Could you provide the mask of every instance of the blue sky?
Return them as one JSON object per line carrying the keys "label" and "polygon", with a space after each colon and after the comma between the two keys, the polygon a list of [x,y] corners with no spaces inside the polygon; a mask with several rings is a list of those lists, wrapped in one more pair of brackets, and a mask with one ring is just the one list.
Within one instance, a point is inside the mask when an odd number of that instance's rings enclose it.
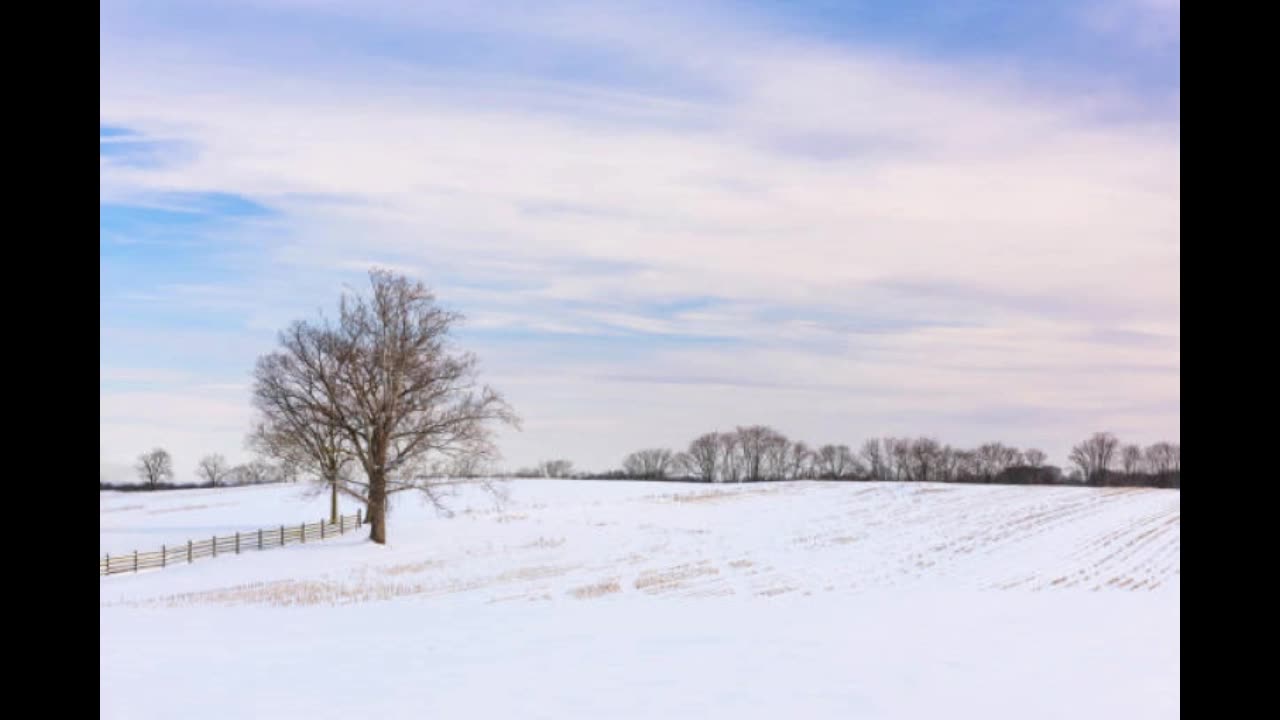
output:
{"label": "blue sky", "polygon": [[1180,435],[1179,4],[1162,0],[1094,2],[720,2],[701,5],[614,3],[487,4],[234,0],[224,3],[103,2],[101,9],[100,192],[101,451],[106,474],[126,473],[132,457],[157,444],[172,449],[182,479],[208,451],[243,459],[250,369],[284,324],[329,308],[375,264],[418,276],[469,318],[460,338],[480,355],[487,380],[507,393],[526,423],[501,439],[508,468],[564,456],[587,468],[608,469],[639,446],[681,446],[701,431],[764,422],[811,443],[856,442],[886,434],[924,434],[965,446],[992,439],[1044,449],[1061,464],[1071,443],[1098,429],[1144,443]]}

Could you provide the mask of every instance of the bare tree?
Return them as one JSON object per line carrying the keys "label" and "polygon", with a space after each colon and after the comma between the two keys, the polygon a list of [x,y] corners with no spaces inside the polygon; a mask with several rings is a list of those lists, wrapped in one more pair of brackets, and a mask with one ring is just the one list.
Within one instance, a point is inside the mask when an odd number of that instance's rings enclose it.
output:
{"label": "bare tree", "polygon": [[152,489],[157,488],[159,484],[171,480],[173,476],[172,459],[168,451],[161,448],[156,448],[139,456],[136,469],[140,478]]}
{"label": "bare tree", "polygon": [[727,432],[719,435],[719,442],[720,474],[724,482],[741,482],[742,469],[741,455],[739,451],[740,445],[740,440],[737,434]]}
{"label": "bare tree", "polygon": [[715,482],[720,479],[717,473],[720,457],[720,433],[712,432],[700,436],[691,442],[686,453],[688,460],[686,470],[692,475],[706,482]]}
{"label": "bare tree", "polygon": [[264,456],[276,458],[290,467],[307,471],[330,491],[330,523],[338,523],[340,491],[360,499],[361,494],[350,485],[351,475],[345,472],[346,466],[355,459],[350,442],[338,424],[332,422],[333,414],[326,410],[327,401],[324,388],[334,382],[337,359],[328,355],[332,342],[325,333],[302,323],[295,323],[279,335],[283,350],[260,358],[255,366],[252,397],[259,419],[247,441],[250,448]]}
{"label": "bare tree", "polygon": [[997,442],[982,444],[975,452],[975,459],[978,469],[978,473],[984,482],[990,483],[1006,470],[1020,463],[1022,458],[1020,452],[1015,448]]}
{"label": "bare tree", "polygon": [[698,478],[696,464],[687,452],[677,452],[672,455],[670,466],[670,471],[673,476],[678,476],[684,478]]}
{"label": "bare tree", "polygon": [[225,477],[230,468],[224,456],[220,454],[212,454],[201,458],[197,466],[197,476],[215,488]]}
{"label": "bare tree", "polygon": [[[434,464],[434,471],[435,477],[445,479],[450,478],[473,479],[484,477],[491,472],[490,458],[479,456],[463,455],[451,458],[440,458]],[[527,477],[540,477],[543,469],[529,469]]]}
{"label": "bare tree", "polygon": [[545,461],[540,463],[539,468],[543,477],[552,478],[568,478],[572,473],[572,462],[565,459]]}
{"label": "bare tree", "polygon": [[911,440],[906,438],[899,438],[887,437],[883,439],[885,457],[890,469],[890,476],[897,481],[905,481],[910,479],[910,456]]}
{"label": "bare tree", "polygon": [[668,449],[656,448],[638,451],[630,454],[624,459],[623,468],[628,476],[646,479],[664,479],[672,468],[673,453]]}
{"label": "bare tree", "polygon": [[1024,460],[1028,466],[1038,469],[1043,466],[1047,458],[1047,454],[1038,449],[1033,449],[1024,450],[1023,456]]}
{"label": "bare tree", "polygon": [[788,462],[791,450],[791,443],[786,436],[776,431],[772,431],[765,436],[763,446],[762,479],[778,480],[785,479],[788,473]]}
{"label": "bare tree", "polygon": [[948,445],[944,445],[938,453],[935,474],[936,481],[941,482],[955,482],[961,462],[961,452]]}
{"label": "bare tree", "polygon": [[879,439],[873,438],[865,441],[860,450],[860,454],[866,466],[872,480],[885,481],[891,479],[889,468]]}
{"label": "bare tree", "polygon": [[1098,484],[1112,465],[1119,442],[1115,436],[1109,433],[1101,432],[1096,433],[1087,440],[1073,447],[1070,454],[1070,461],[1079,468],[1086,483],[1091,484]]}
{"label": "bare tree", "polygon": [[909,479],[915,481],[922,482],[937,481],[936,475],[942,462],[942,447],[938,441],[927,437],[920,437],[909,443],[908,456]]}
{"label": "bare tree", "polygon": [[846,477],[852,470],[855,459],[847,445],[836,445],[828,444],[820,447],[816,454],[818,472],[819,476],[825,479],[840,479]]}
{"label": "bare tree", "polygon": [[227,477],[231,480],[230,484],[251,485],[265,484],[280,481],[280,469],[264,459],[258,458],[246,463],[236,466],[227,473]]}
{"label": "bare tree", "polygon": [[742,475],[746,481],[759,481],[765,478],[768,470],[770,456],[785,438],[775,430],[767,426],[755,425],[755,426],[737,427],[738,449],[742,464]]}
{"label": "bare tree", "polygon": [[813,471],[814,454],[805,443],[801,442],[790,443],[786,463],[786,476],[791,479],[803,479],[812,477]]}
{"label": "bare tree", "polygon": [[1144,455],[1149,470],[1158,475],[1166,474],[1178,470],[1180,463],[1180,450],[1179,446],[1166,442],[1158,442],[1146,448]]}
{"label": "bare tree", "polygon": [[1122,469],[1127,474],[1131,474],[1139,472],[1142,468],[1143,456],[1142,448],[1137,445],[1131,444],[1122,447],[1120,451],[1120,458]]}
{"label": "bare tree", "polygon": [[440,494],[447,482],[423,473],[430,460],[463,456],[490,457],[496,455],[491,426],[495,421],[519,426],[517,417],[499,393],[478,383],[476,357],[453,348],[450,335],[462,316],[438,307],[434,295],[422,284],[380,269],[369,272],[371,288],[369,295],[353,294],[342,297],[336,323],[323,320],[317,325],[298,323],[280,337],[281,349],[258,362],[275,369],[290,398],[305,406],[307,415],[335,429],[364,472],[365,482],[350,482],[350,492],[367,504],[372,541],[385,544],[388,497],[394,493],[417,488],[440,507]]}

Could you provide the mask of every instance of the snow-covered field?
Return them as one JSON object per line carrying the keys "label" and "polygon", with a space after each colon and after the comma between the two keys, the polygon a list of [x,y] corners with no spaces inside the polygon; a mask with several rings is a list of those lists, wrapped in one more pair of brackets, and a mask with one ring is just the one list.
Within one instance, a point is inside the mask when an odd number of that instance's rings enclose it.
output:
{"label": "snow-covered field", "polygon": [[[358,535],[101,580],[101,705],[103,718],[328,717],[713,718],[1173,718],[1179,715],[1180,492],[1163,490],[806,482],[732,486],[517,479],[500,507],[478,493],[459,495],[448,519],[409,495],[397,496],[385,548]],[[101,550],[117,553],[325,517],[327,497],[304,498],[300,485],[101,495]]]}

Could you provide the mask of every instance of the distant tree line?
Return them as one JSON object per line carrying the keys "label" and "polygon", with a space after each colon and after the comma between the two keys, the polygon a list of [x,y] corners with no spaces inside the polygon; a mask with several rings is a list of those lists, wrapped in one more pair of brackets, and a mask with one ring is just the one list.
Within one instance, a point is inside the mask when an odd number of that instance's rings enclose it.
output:
{"label": "distant tree line", "polygon": [[207,455],[199,461],[196,472],[197,482],[175,483],[172,456],[168,451],[162,448],[156,448],[139,456],[135,469],[142,483],[111,483],[100,479],[100,490],[145,491],[255,485],[288,482],[297,482],[298,471],[286,463],[273,463],[260,458],[238,465],[230,465],[221,454]]}
{"label": "distant tree line", "polygon": [[784,434],[766,425],[739,426],[732,432],[710,432],[695,438],[683,452],[658,447],[636,451],[624,458],[621,470],[581,477],[608,479],[678,480],[714,483],[735,483],[806,479],[860,481],[950,482],[958,483],[1117,486],[1180,488],[1180,444],[1162,442],[1143,448],[1136,445],[1122,445],[1111,433],[1097,433],[1071,449],[1069,473],[1046,463],[1046,454],[1037,448],[1021,449],[993,441],[970,449],[947,446],[930,437],[891,437],[867,439],[856,451],[846,444],[829,444],[815,447],[787,438]]}

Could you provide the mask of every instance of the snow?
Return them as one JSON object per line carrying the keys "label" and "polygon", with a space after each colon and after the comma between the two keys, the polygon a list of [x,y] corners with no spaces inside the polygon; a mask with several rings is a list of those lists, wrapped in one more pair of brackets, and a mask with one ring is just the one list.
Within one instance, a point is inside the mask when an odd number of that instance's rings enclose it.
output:
{"label": "snow", "polygon": [[[1180,492],[1160,490],[805,482],[733,486],[519,479],[500,508],[474,492],[456,498],[451,519],[407,496],[397,496],[385,548],[370,544],[362,534],[101,580],[101,717],[131,718],[268,716],[619,718],[792,717],[1170,718],[1179,716]],[[328,498],[304,498],[300,485],[248,488],[102,495],[102,546],[120,551],[186,541],[183,531],[198,528],[201,536],[323,517]]]}

